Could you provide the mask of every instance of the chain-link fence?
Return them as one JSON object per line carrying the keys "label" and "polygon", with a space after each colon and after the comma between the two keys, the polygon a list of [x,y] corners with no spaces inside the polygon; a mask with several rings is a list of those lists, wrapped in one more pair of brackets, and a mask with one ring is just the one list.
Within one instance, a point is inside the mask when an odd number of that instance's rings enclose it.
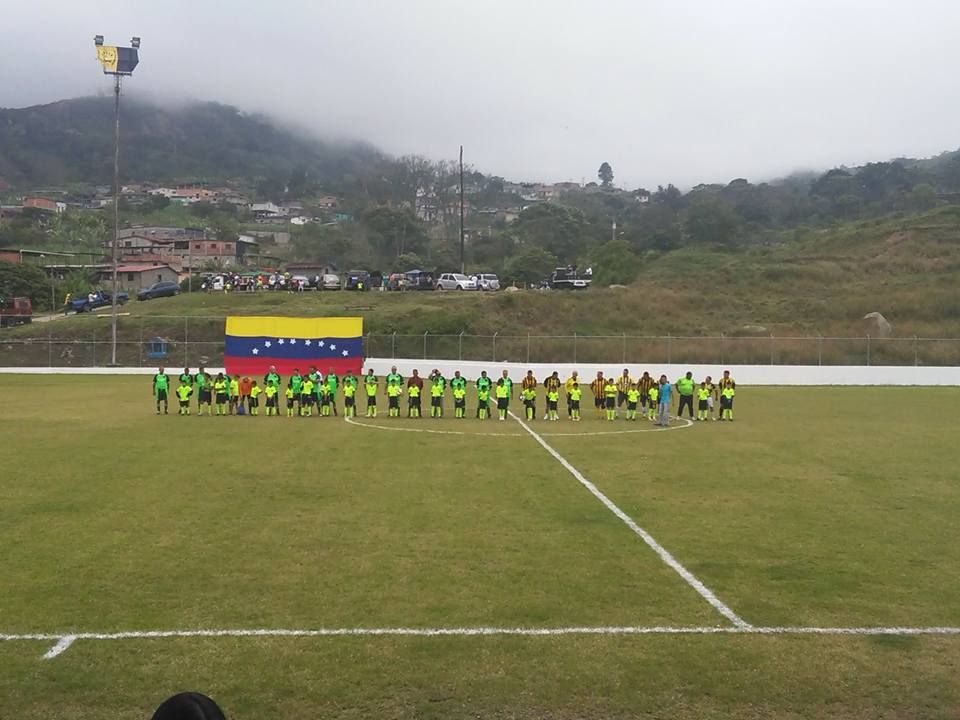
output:
{"label": "chain-link fence", "polygon": [[[535,363],[702,364],[949,366],[960,366],[960,338],[791,337],[667,336],[584,336],[432,334],[426,331],[419,335],[370,333],[364,337],[365,357]],[[123,366],[196,365],[222,366],[224,349],[224,317],[122,316],[118,318],[116,364]],[[0,366],[92,367],[112,365],[113,353],[109,315],[84,315],[0,331]]]}

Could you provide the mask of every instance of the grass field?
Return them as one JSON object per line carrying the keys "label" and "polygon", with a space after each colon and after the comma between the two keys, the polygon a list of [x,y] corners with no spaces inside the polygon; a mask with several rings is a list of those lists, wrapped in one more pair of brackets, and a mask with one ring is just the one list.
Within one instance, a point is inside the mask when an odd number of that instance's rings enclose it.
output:
{"label": "grass field", "polygon": [[[51,636],[0,642],[0,718],[146,718],[165,696],[187,688],[208,692],[236,719],[331,717],[524,718],[638,717],[743,718],[950,718],[960,714],[960,634],[807,634],[807,628],[960,627],[960,576],[957,389],[741,389],[734,424],[707,423],[655,432],[647,423],[604,423],[586,412],[584,423],[530,423],[529,428],[749,627],[738,629],[518,422],[388,419],[302,418],[155,416],[146,377],[0,376],[0,577],[0,634]],[[61,636],[83,633],[216,630],[359,629],[587,629],[591,632],[546,635],[380,635],[79,638],[52,659],[42,659]],[[786,633],[760,634],[762,628],[793,628]]]}

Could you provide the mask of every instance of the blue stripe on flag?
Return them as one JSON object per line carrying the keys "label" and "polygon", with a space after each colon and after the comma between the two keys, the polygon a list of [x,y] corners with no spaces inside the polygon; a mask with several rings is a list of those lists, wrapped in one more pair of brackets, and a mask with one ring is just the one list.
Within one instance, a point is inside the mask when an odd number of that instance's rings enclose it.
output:
{"label": "blue stripe on flag", "polygon": [[282,359],[320,360],[357,358],[362,356],[362,338],[290,338],[258,336],[254,337],[229,336],[225,337],[225,355],[241,358],[248,358],[261,356]]}

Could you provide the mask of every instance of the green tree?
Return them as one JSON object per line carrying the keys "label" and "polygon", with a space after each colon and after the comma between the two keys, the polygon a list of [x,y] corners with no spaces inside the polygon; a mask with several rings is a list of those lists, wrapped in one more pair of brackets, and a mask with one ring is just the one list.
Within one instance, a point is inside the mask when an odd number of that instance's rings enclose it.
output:
{"label": "green tree", "polygon": [[928,183],[920,183],[911,190],[907,197],[908,204],[911,209],[918,211],[928,210],[934,207],[937,202],[937,195],[933,186]]}
{"label": "green tree", "polygon": [[554,203],[540,203],[524,209],[512,227],[516,235],[523,244],[539,246],[564,262],[574,262],[581,251],[591,239],[591,229],[583,212]]}
{"label": "green tree", "polygon": [[701,197],[692,203],[688,209],[684,226],[686,232],[694,243],[714,243],[727,247],[731,247],[736,243],[739,224],[737,216],[727,204],[715,197]]}
{"label": "green tree", "polygon": [[558,263],[556,256],[541,247],[531,246],[522,249],[514,255],[505,263],[504,272],[507,280],[525,284],[537,283],[548,277],[553,269],[557,267]]}
{"label": "green tree", "polygon": [[29,297],[36,309],[50,309],[51,286],[50,281],[40,268],[31,264],[23,264],[0,261],[0,297],[8,298],[19,297]]}
{"label": "green tree", "polygon": [[415,269],[423,269],[423,262],[419,255],[409,252],[397,256],[391,263],[390,266],[392,272],[403,272]]}
{"label": "green tree", "polygon": [[624,240],[615,239],[608,242],[598,248],[594,253],[594,261],[592,265],[594,282],[601,285],[620,284],[627,284],[635,280],[639,267],[639,263],[629,244]]}
{"label": "green tree", "polygon": [[608,162],[604,161],[599,168],[597,175],[601,183],[601,187],[608,190],[613,187],[614,174],[611,166]]}
{"label": "green tree", "polygon": [[388,206],[377,206],[361,214],[361,221],[367,231],[370,242],[373,248],[379,255],[382,261],[410,252],[419,253],[427,247],[427,239],[424,227],[409,208],[396,208]]}

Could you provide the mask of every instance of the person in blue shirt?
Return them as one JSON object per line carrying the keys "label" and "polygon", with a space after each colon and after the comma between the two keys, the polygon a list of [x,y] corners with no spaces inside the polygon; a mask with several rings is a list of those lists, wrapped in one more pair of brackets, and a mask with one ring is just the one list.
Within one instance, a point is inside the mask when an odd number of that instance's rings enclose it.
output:
{"label": "person in blue shirt", "polygon": [[670,419],[671,397],[672,387],[667,379],[666,375],[661,375],[659,381],[659,388],[658,409],[656,425],[665,427],[669,425]]}

